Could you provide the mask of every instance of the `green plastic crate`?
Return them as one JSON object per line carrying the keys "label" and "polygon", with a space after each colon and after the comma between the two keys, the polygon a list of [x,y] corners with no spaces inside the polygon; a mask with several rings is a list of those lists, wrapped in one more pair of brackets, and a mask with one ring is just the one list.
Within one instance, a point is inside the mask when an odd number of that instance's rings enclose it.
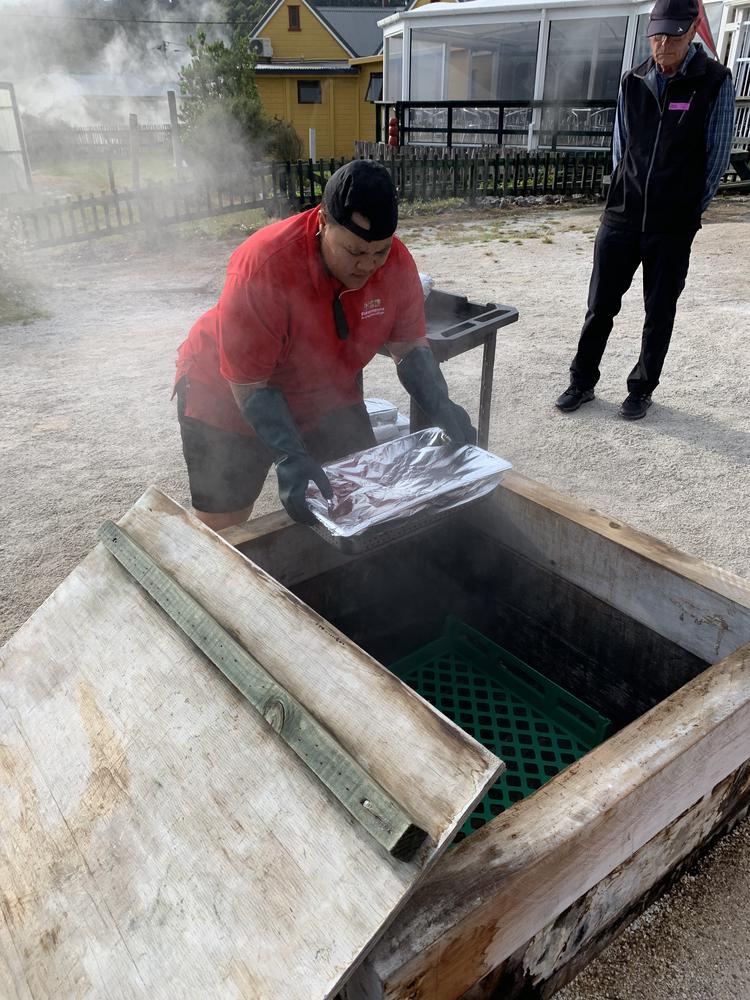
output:
{"label": "green plastic crate", "polygon": [[523,798],[605,739],[611,723],[580,700],[472,628],[453,618],[447,618],[442,636],[391,666],[392,671],[433,705],[505,762],[507,769],[467,820],[456,840],[469,835],[515,802]]}

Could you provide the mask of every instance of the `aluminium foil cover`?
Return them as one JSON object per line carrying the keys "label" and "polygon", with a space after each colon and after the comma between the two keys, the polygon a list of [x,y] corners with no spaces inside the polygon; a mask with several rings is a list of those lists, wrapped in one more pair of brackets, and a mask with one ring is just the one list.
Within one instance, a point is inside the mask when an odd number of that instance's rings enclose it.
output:
{"label": "aluminium foil cover", "polygon": [[455,446],[440,428],[429,428],[356,453],[323,466],[334,491],[333,501],[326,501],[317,486],[311,484],[307,492],[308,504],[323,528],[334,538],[354,538],[375,527],[419,514],[441,513],[481,498],[497,487],[506,471],[512,468],[511,463],[476,446]]}

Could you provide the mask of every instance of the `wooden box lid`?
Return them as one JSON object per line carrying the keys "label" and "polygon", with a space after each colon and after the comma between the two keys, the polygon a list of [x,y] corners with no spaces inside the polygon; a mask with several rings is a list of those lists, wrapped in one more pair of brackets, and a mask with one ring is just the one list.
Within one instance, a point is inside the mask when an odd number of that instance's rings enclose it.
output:
{"label": "wooden box lid", "polygon": [[343,807],[260,716],[100,543],[0,652],[0,906],[0,994],[5,998],[252,998],[256,1000],[312,1000],[333,996],[462,825],[464,818],[503,768],[501,762],[442,716],[301,601],[158,490],[150,488],[119,525],[287,689],[428,833],[428,840],[409,863],[394,859]]}

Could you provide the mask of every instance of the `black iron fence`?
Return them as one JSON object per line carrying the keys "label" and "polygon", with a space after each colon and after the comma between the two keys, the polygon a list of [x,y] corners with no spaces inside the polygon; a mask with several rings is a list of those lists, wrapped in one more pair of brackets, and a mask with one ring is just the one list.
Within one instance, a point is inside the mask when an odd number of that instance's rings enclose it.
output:
{"label": "black iron fence", "polygon": [[395,117],[398,127],[399,145],[485,146],[551,150],[566,149],[610,149],[616,104],[615,100],[522,101],[496,101],[378,102],[376,122],[376,141],[385,141],[388,134],[388,122]]}
{"label": "black iron fence", "polygon": [[[489,154],[468,150],[453,150],[450,155],[439,155],[433,150],[405,149],[394,151],[381,145],[373,157],[381,160],[390,172],[402,202],[429,201],[456,198],[472,201],[484,197],[514,197],[532,195],[563,195],[584,194],[596,197],[602,196],[611,165],[610,152],[588,151],[583,152],[523,151]],[[327,177],[346,160],[285,164],[277,175],[285,199],[297,211],[318,204]]]}

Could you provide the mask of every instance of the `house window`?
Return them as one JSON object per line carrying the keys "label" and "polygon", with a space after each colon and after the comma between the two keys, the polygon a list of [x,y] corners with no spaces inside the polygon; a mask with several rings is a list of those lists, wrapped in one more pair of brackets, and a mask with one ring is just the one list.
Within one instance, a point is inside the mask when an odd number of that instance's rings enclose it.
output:
{"label": "house window", "polygon": [[288,8],[288,31],[301,31],[300,22],[300,7],[296,5],[290,5]]}
{"label": "house window", "polygon": [[382,100],[383,82],[383,74],[382,73],[371,73],[365,99],[368,102],[374,102]]}
{"label": "house window", "polygon": [[322,103],[322,93],[320,81],[314,80],[301,80],[297,82],[298,100],[298,104],[318,104]]}
{"label": "house window", "polygon": [[627,20],[627,16],[578,19],[554,19],[550,25],[544,93],[545,100],[613,99],[617,97],[620,81]]}
{"label": "house window", "polygon": [[411,58],[411,99],[428,101],[443,100],[529,100],[533,98],[539,31],[539,21],[501,22],[484,26],[480,34],[469,28],[412,29]]}
{"label": "house window", "polygon": [[402,100],[402,71],[403,49],[403,35],[394,35],[385,39],[385,44],[386,100],[393,102]]}

